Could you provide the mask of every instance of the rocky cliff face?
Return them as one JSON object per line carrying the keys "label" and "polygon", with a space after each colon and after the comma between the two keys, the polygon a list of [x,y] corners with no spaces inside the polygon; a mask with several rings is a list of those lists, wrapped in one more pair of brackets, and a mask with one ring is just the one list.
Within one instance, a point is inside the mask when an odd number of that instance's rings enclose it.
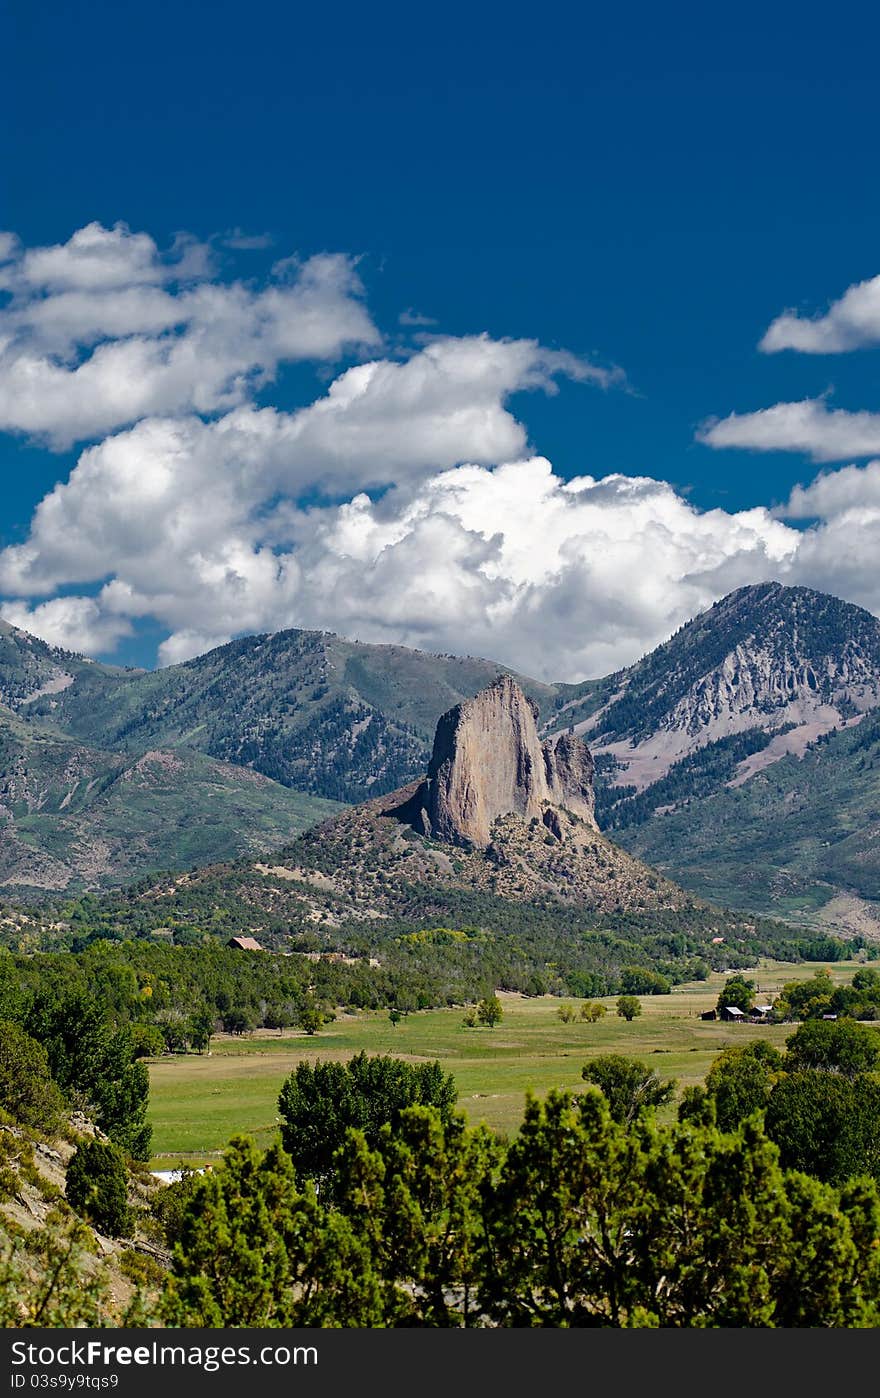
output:
{"label": "rocky cliff face", "polygon": [[880,708],[880,620],[859,607],[810,590],[769,583],[740,588],[682,627],[671,639],[614,679],[616,690],[605,704],[580,721],[575,704],[562,707],[550,722],[572,724],[589,742],[593,752],[617,762],[614,785],[644,791],[665,777],[671,766],[701,749],[751,731],[767,733],[766,755],[742,770],[741,779],[790,753],[802,755],[807,745],[834,728],[857,725],[865,713]]}
{"label": "rocky cliff face", "polygon": [[550,802],[579,816],[593,828],[597,828],[594,809],[594,760],[585,742],[574,734],[564,733],[554,743],[548,742],[542,746]]}
{"label": "rocky cliff face", "polygon": [[507,674],[473,698],[450,709],[438,722],[429,771],[415,798],[413,815],[416,828],[440,841],[484,849],[490,843],[493,823],[501,816],[517,815],[525,819],[544,818],[550,808],[564,808],[595,828],[593,805],[593,762],[583,741],[567,733],[555,743],[540,744],[537,728],[538,709]]}

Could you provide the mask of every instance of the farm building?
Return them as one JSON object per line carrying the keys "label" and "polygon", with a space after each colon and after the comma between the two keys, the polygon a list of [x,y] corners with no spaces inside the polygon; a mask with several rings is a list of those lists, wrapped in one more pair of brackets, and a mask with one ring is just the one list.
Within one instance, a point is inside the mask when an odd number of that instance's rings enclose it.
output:
{"label": "farm building", "polygon": [[251,951],[263,951],[262,947],[253,937],[247,936],[234,936],[226,942],[227,947],[240,950]]}
{"label": "farm building", "polygon": [[713,1021],[717,1019],[717,1015],[715,1009],[711,1009],[704,1012],[700,1015],[701,1020],[708,1021]]}
{"label": "farm building", "polygon": [[719,1012],[719,1018],[724,1021],[742,1023],[747,1021],[747,1016],[741,1009],[735,1006],[723,1006]]}

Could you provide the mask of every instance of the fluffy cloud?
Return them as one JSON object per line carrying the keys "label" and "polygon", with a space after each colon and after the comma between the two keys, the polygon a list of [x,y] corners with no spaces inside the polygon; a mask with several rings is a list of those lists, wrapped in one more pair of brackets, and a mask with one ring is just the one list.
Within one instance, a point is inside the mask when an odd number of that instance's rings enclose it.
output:
{"label": "fluffy cloud", "polygon": [[[39,594],[69,583],[97,582],[112,574],[126,576],[138,590],[153,588],[154,568],[186,589],[190,558],[262,576],[273,556],[271,551],[303,526],[296,501],[315,494],[350,496],[354,491],[403,483],[466,461],[489,464],[523,452],[527,434],[504,404],[510,393],[529,388],[554,389],[554,375],[590,376],[595,372],[570,356],[544,350],[534,341],[495,341],[483,336],[434,341],[405,362],[379,360],[351,368],[333,382],[325,396],[295,414],[244,407],[215,420],[151,418],[84,451],[68,482],[59,483],[37,508],[27,542],[0,552],[0,593]],[[226,547],[242,538],[267,543],[268,552],[247,560],[235,543],[233,564],[226,557]]]}
{"label": "fluffy cloud", "polygon": [[664,482],[618,475],[562,481],[540,456],[496,467],[464,466],[432,477],[410,492],[395,492],[375,504],[362,494],[343,508],[326,512],[298,552],[303,581],[298,598],[313,625],[330,626],[372,641],[398,640],[429,649],[489,655],[545,678],[573,678],[606,673],[633,659],[734,585],[783,571],[797,546],[797,533],[759,509],[736,514],[697,511]]}
{"label": "fluffy cloud", "polygon": [[[473,463],[410,477],[373,499],[362,491],[346,502],[302,509],[292,497],[278,501],[279,474],[255,413],[248,425],[146,423],[86,453],[70,481],[42,502],[29,543],[2,555],[3,587],[44,589],[63,580],[106,578],[94,604],[109,624],[150,614],[172,631],[160,652],[163,663],[185,659],[236,634],[294,625],[326,628],[371,641],[394,641],[435,650],[486,654],[550,679],[604,673],[636,657],[697,611],[742,582],[785,573],[798,547],[800,533],[761,510],[699,512],[664,482],[618,476],[561,481],[544,458],[528,457],[495,467]],[[18,602],[16,623],[40,632],[43,603],[32,612]]]}
{"label": "fluffy cloud", "polygon": [[[770,578],[825,587],[879,610],[880,462],[828,472],[796,490],[782,510],[700,511],[663,481],[614,475],[563,481],[531,447],[509,399],[522,390],[555,391],[560,377],[607,387],[622,375],[528,339],[422,336],[414,352],[383,358],[352,258],[330,255],[277,262],[265,286],[217,280],[206,246],[182,237],[164,253],[148,235],[92,224],[56,247],[25,250],[11,235],[0,235],[0,427],[61,443],[98,438],[36,508],[26,541],[0,551],[0,615],[56,644],[93,653],[107,652],[143,618],[155,619],[169,634],[159,651],[162,663],[179,662],[239,634],[291,626],[327,628],[366,640],[489,656],[549,679],[602,675],[635,659],[701,609],[738,585]],[[699,435],[708,445],[807,451],[818,461],[880,454],[880,415],[833,411],[820,399],[707,423]],[[351,347],[373,356],[338,373],[320,398],[294,412],[255,407],[254,394],[286,360],[333,361]],[[225,244],[262,245],[236,229]],[[409,310],[400,322],[420,327],[425,319]]]}
{"label": "fluffy cloud", "polygon": [[292,258],[278,264],[269,283],[260,289],[241,283],[210,280],[210,256],[205,246],[183,236],[163,255],[149,235],[91,224],[62,245],[25,250],[8,235],[0,235],[0,286],[10,294],[0,313],[0,430],[23,432],[59,448],[106,433],[151,414],[217,413],[249,400],[254,390],[272,379],[282,362],[309,359],[333,361],[349,348],[376,347],[382,340],[363,303],[363,291],[352,258],[320,254],[301,263]]}
{"label": "fluffy cloud", "polygon": [[50,644],[78,652],[97,653],[112,650],[121,638],[132,633],[130,620],[106,610],[98,599],[82,596],[69,596],[50,600],[32,608],[22,601],[0,602],[0,615],[6,621],[41,638]]}
{"label": "fluffy cloud", "polygon": [[66,244],[31,249],[23,253],[15,278],[21,285],[38,290],[115,290],[126,286],[157,283],[167,280],[173,275],[171,266],[160,258],[158,247],[149,235],[141,233],[132,234],[123,223],[109,230],[95,222],[74,233]]}
{"label": "fluffy cloud", "polygon": [[[497,466],[488,461],[399,474],[399,482],[373,497],[362,491],[345,500],[304,506],[296,500],[307,480],[307,455],[294,466],[296,434],[281,414],[241,410],[215,423],[149,421],[84,453],[70,480],[43,500],[27,544],[1,554],[2,587],[19,595],[2,613],[16,624],[72,648],[103,651],[139,617],[157,618],[171,633],[159,651],[162,664],[184,660],[238,634],[293,626],[325,628],[365,640],[490,656],[546,678],[579,678],[608,672],[638,657],[698,611],[739,585],[769,578],[821,587],[880,611],[880,582],[874,561],[880,549],[880,463],[828,472],[796,491],[778,515],[819,520],[800,530],[765,509],[700,511],[663,481],[618,475],[562,481],[545,458],[525,456]],[[26,603],[21,595],[79,582],[97,586],[96,595]],[[412,399],[413,417],[395,421],[387,440],[418,439],[419,399]]]}
{"label": "fluffy cloud", "polygon": [[850,465],[835,471],[823,472],[808,486],[799,485],[794,488],[786,505],[774,510],[775,517],[795,519],[838,518],[854,513],[860,518],[865,518],[865,513],[880,509],[880,461],[871,461],[863,467]]}
{"label": "fluffy cloud", "polygon": [[773,321],[760,343],[760,348],[768,353],[789,349],[812,354],[840,353],[880,343],[880,276],[852,285],[840,299],[832,304],[826,314],[812,318],[801,317],[794,311],[787,311]]}
{"label": "fluffy cloud", "polygon": [[818,462],[873,455],[880,452],[880,414],[864,411],[853,412],[829,408],[822,398],[780,403],[769,408],[746,414],[731,413],[728,417],[704,423],[697,433],[698,440],[714,448],[738,447],[764,451],[779,450],[803,452]]}
{"label": "fluffy cloud", "polygon": [[[481,645],[484,635],[511,649],[510,628],[540,628],[542,576],[534,575],[534,510],[544,507],[561,520],[571,506],[553,504],[563,486],[529,461],[526,431],[507,406],[510,395],[528,389],[555,393],[559,377],[606,387],[623,375],[533,341],[422,335],[418,351],[358,363],[337,375],[321,398],[293,413],[255,407],[253,396],[285,360],[331,361],[348,348],[364,351],[382,342],[366,308],[353,259],[333,255],[280,260],[264,287],[216,279],[208,247],[182,237],[164,253],[148,235],[91,223],[62,245],[25,250],[10,234],[0,240],[0,429],[23,431],[57,445],[101,436],[38,505],[25,542],[0,552],[0,586],[6,618],[59,644],[90,650],[109,650],[140,616],[158,619],[171,633],[160,652],[164,661],[183,659],[237,633],[294,624],[329,626],[450,646],[450,617]],[[554,572],[570,576],[569,541],[547,539]],[[236,230],[220,241],[243,249],[265,244]],[[402,318],[410,326],[426,322],[410,311]],[[493,473],[497,461],[525,461]],[[768,519],[769,533],[786,527]]]}

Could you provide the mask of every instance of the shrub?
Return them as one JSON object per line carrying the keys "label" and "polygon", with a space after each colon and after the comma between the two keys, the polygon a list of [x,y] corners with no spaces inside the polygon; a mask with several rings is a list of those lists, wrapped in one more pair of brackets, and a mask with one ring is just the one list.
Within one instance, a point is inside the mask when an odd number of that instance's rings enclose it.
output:
{"label": "shrub", "polygon": [[480,1023],[488,1027],[493,1027],[499,1023],[503,1016],[503,1009],[500,1001],[497,996],[492,995],[483,998],[477,1005],[477,1017]]}
{"label": "shrub", "polygon": [[152,1204],[153,1213],[162,1231],[163,1240],[172,1249],[181,1236],[182,1220],[201,1182],[202,1176],[200,1171],[185,1169],[181,1173],[180,1178],[171,1182],[158,1193]]}
{"label": "shrub", "polygon": [[127,1236],[131,1231],[133,1219],[128,1203],[128,1174],[124,1157],[120,1149],[112,1143],[90,1140],[81,1143],[68,1165],[66,1180],[66,1197],[73,1209],[100,1231],[111,1236]]}
{"label": "shrub", "polygon": [[607,1014],[607,1007],[598,1002],[587,1002],[582,1005],[580,1012],[580,1018],[586,1022],[595,1023]]}
{"label": "shrub", "polygon": [[63,1110],[63,1100],[61,1092],[51,1076],[47,1054],[42,1045],[23,1031],[16,1023],[0,1022],[0,1106],[16,1123],[52,1133],[59,1125]]}

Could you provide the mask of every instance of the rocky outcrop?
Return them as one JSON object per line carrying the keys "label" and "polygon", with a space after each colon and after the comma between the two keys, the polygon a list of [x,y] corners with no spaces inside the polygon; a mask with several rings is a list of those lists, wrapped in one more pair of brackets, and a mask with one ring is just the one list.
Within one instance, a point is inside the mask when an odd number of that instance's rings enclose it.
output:
{"label": "rocky outcrop", "polygon": [[583,741],[567,733],[555,743],[540,744],[536,722],[538,710],[509,676],[503,675],[482,692],[445,713],[438,722],[428,773],[412,804],[412,822],[417,829],[435,839],[454,844],[484,848],[490,843],[492,826],[499,817],[509,815],[542,819],[547,807],[562,807],[596,829],[593,808],[593,761]]}
{"label": "rocky outcrop", "polygon": [[573,734],[565,733],[554,742],[546,742],[542,748],[547,779],[548,799],[553,805],[561,807],[579,816],[594,828],[597,828],[594,810],[594,762],[589,749],[582,739]]}

